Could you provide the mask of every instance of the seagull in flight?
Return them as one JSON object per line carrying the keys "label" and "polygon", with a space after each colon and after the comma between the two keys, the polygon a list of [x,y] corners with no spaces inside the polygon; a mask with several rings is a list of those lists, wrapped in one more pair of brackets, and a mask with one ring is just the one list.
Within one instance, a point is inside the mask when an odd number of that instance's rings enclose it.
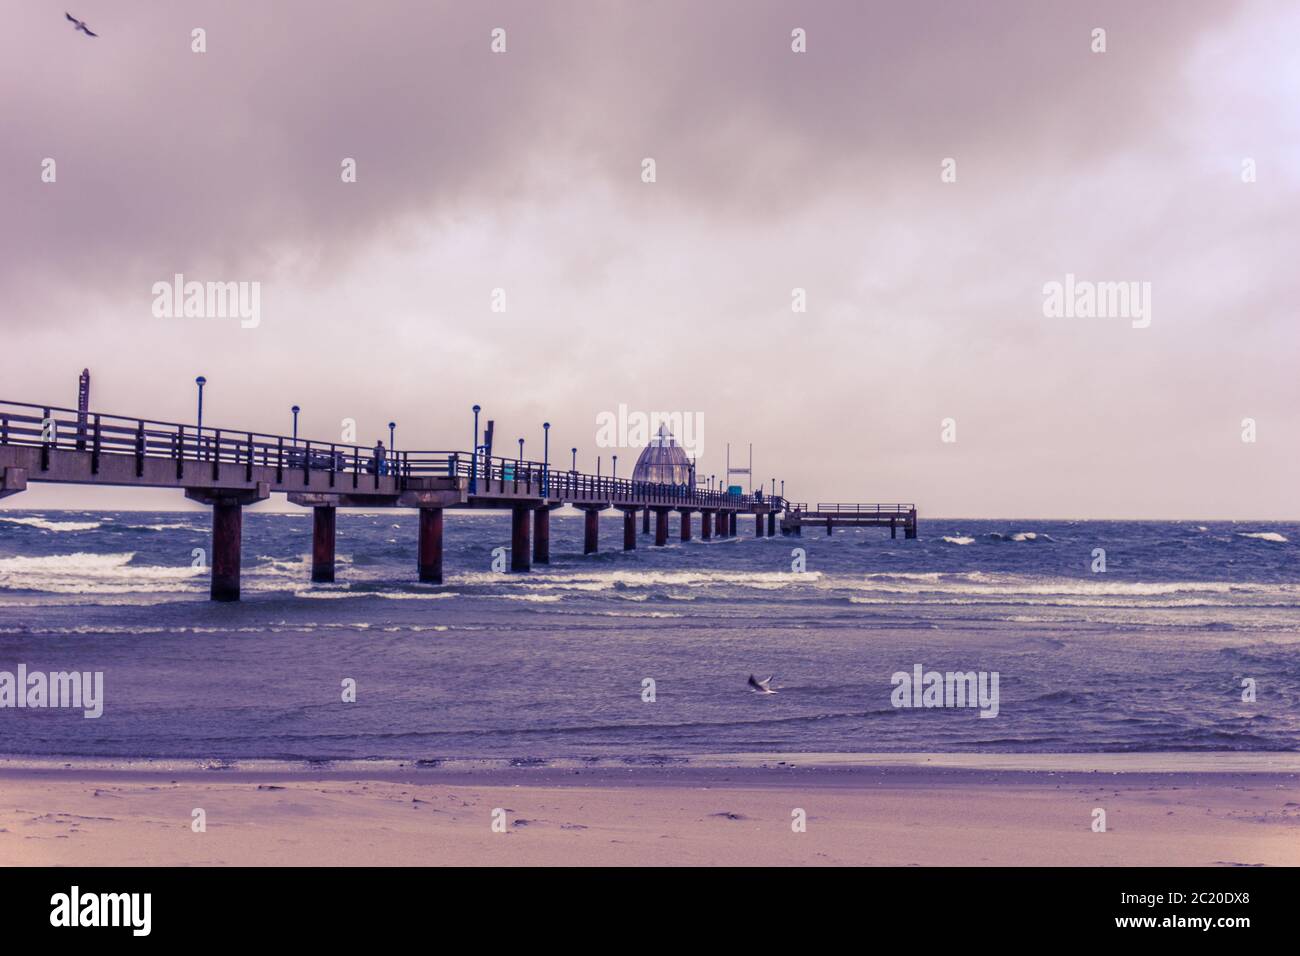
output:
{"label": "seagull in flight", "polygon": [[89,30],[85,22],[77,19],[65,11],[65,18],[75,24],[75,31],[83,32],[90,37],[97,37],[97,34]]}
{"label": "seagull in flight", "polygon": [[770,676],[763,680],[757,680],[753,674],[751,674],[748,681],[748,685],[754,692],[765,694],[774,694],[778,692],[771,688],[770,684],[773,678]]}

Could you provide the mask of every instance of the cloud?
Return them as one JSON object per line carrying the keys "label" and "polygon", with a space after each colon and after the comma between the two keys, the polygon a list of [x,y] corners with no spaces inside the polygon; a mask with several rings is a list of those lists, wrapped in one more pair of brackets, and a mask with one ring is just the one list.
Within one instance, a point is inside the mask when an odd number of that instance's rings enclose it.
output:
{"label": "cloud", "polygon": [[[490,406],[512,434],[546,417],[584,446],[596,413],[619,405],[704,411],[711,443],[754,440],[800,495],[834,497],[844,477],[948,513],[1006,512],[1030,506],[1059,514],[1232,507],[1232,484],[1245,473],[1272,510],[1291,509],[1295,454],[1190,471],[1179,457],[1254,410],[1276,436],[1296,431],[1284,364],[1296,348],[1288,242],[1297,210],[1298,126],[1291,109],[1293,12],[1273,4],[861,3],[369,3],[195,4],[85,3],[96,41],[65,31],[61,14],[30,3],[13,12],[0,96],[7,132],[0,144],[0,269],[7,392],[48,394],[89,362],[112,409],[186,418],[195,366],[210,376],[212,409],[240,426],[282,431],[283,408],[298,401],[324,430],[343,416],[378,424],[398,416],[407,439],[447,447],[474,400]],[[1041,315],[1041,285],[1064,274],[1154,282],[1156,319],[1144,336],[1120,325],[1051,323]],[[264,323],[255,333],[204,322],[161,325],[149,315],[150,285],[179,271],[191,278],[262,281]],[[1166,458],[1144,459],[1137,497],[1098,480],[1167,441]],[[936,441],[940,417],[962,421],[961,457]],[[1245,187],[1236,174],[1243,154],[1260,160],[1261,182]],[[808,289],[809,313],[789,312],[793,286]],[[58,184],[40,183],[40,159],[58,160]],[[789,52],[792,27],[807,29],[808,54]],[[938,182],[943,157],[957,159],[958,183]],[[190,29],[206,28],[208,53],[190,53]],[[509,52],[492,55],[489,32],[505,27]],[[505,287],[510,311],[490,313],[489,293]],[[1090,30],[1107,29],[1108,52],[1089,52]],[[657,183],[639,181],[644,156],[658,161]],[[357,160],[358,182],[339,181],[344,157]],[[1086,462],[1062,479],[1060,461]]]}

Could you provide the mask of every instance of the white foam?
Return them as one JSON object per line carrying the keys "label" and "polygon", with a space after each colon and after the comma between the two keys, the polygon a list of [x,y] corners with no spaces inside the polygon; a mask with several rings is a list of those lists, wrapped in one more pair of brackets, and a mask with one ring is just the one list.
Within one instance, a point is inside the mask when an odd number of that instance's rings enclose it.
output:
{"label": "white foam", "polygon": [[1256,532],[1252,533],[1240,532],[1235,533],[1241,537],[1277,543],[1288,543],[1289,539],[1277,532]]}
{"label": "white foam", "polygon": [[391,600],[433,600],[454,598],[460,595],[455,592],[426,592],[361,591],[334,589],[295,590],[294,597],[317,599],[336,599],[376,597]]}
{"label": "white foam", "polygon": [[40,517],[0,517],[0,521],[37,528],[42,530],[54,532],[74,532],[94,530],[101,527],[101,522],[66,522],[50,521]]}
{"label": "white foam", "polygon": [[[643,570],[619,569],[597,572],[536,574],[534,579],[526,582],[511,582],[512,587],[546,591],[604,591],[619,588],[646,588],[663,586],[702,587],[718,585],[769,590],[783,588],[793,584],[816,584],[822,577],[821,572],[755,572]],[[504,575],[492,572],[471,572],[454,575],[451,580],[458,585],[501,585]]]}
{"label": "white foam", "polygon": [[0,559],[0,588],[22,589],[65,594],[117,594],[142,591],[167,592],[196,590],[203,584],[208,569],[192,567],[188,564],[175,566],[130,565],[135,553],[93,554],[78,552],[70,554],[35,557],[15,557]]}

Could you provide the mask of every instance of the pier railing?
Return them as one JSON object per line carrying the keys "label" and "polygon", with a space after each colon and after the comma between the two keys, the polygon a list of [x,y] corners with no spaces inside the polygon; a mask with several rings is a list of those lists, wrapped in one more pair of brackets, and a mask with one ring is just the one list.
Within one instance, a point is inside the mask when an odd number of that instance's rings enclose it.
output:
{"label": "pier railing", "polygon": [[800,512],[804,514],[833,515],[889,515],[904,514],[916,509],[914,503],[816,503],[815,509],[807,502],[790,502],[786,501],[784,510]]}
{"label": "pier railing", "polygon": [[818,502],[815,510],[820,513],[839,513],[872,514],[907,512],[915,508],[915,504],[907,503],[822,503]]}
{"label": "pier railing", "polygon": [[222,463],[244,465],[246,480],[253,481],[253,467],[274,468],[277,483],[291,482],[298,472],[309,485],[311,473],[329,473],[331,488],[337,484],[359,490],[368,483],[377,488],[381,476],[393,475],[405,481],[429,477],[468,478],[474,495],[512,494],[591,504],[623,502],[694,508],[748,508],[765,500],[755,495],[737,495],[679,485],[652,483],[557,468],[541,462],[456,451],[386,449],[382,459],[372,449],[359,445],[115,415],[27,403],[0,401],[0,445],[21,445],[41,448],[41,468],[49,468],[49,454],[57,449],[91,453],[91,475],[98,474],[101,454],[134,456],[137,477],[143,476],[145,459],[166,459],[176,462],[176,479],[183,479],[187,468],[211,466],[214,482]]}
{"label": "pier railing", "polygon": [[316,441],[250,431],[240,431],[74,410],[59,407],[0,401],[0,445],[36,446],[42,449],[42,467],[48,467],[49,453],[55,450],[89,451],[91,455],[91,475],[98,474],[101,454],[129,455],[136,458],[136,476],[143,476],[145,459],[165,458],[177,462],[177,479],[182,478],[187,464],[211,465],[214,481],[221,463],[243,464],[247,480],[252,480],[252,467],[275,468],[278,483],[294,473],[326,472],[350,477],[352,487],[359,487],[363,476],[375,477],[388,472],[387,462],[378,467],[372,449],[357,445]]}
{"label": "pier railing", "polygon": [[724,508],[748,507],[760,500],[751,495],[735,495],[720,491],[692,489],[688,486],[635,481],[630,479],[557,468],[542,462],[472,454],[458,451],[404,451],[398,453],[398,473],[406,478],[429,477],[448,477],[469,478],[474,482],[473,493],[483,495],[506,493],[519,494],[536,494],[542,497],[571,501],[580,504],[584,502],[647,502],[667,507]]}

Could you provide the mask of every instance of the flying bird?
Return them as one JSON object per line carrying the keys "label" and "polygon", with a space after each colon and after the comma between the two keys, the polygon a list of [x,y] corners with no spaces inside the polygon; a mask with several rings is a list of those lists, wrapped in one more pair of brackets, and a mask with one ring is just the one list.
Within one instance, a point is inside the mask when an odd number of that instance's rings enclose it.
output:
{"label": "flying bird", "polygon": [[765,694],[774,694],[778,692],[769,686],[773,678],[770,676],[763,680],[757,680],[753,674],[751,674],[748,681],[748,685],[754,692]]}
{"label": "flying bird", "polygon": [[65,17],[75,25],[75,31],[79,31],[84,33],[90,37],[97,37],[97,34],[89,30],[85,22],[77,19],[65,11]]}

